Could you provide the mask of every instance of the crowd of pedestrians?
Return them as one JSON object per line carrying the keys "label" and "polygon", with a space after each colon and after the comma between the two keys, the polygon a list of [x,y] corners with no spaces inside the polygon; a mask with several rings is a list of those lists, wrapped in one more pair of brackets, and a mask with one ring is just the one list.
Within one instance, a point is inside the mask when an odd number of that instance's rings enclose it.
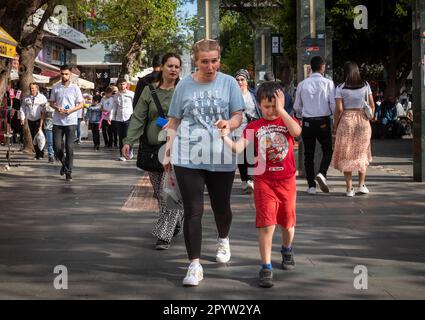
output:
{"label": "crowd of pedestrians", "polygon": [[[303,144],[305,174],[308,186],[306,193],[313,196],[317,193],[317,185],[324,194],[331,191],[326,175],[330,166],[344,174],[347,197],[370,193],[365,183],[367,168],[372,159],[371,142],[373,131],[377,130],[379,136],[388,137],[390,131],[401,130],[401,120],[412,118],[410,98],[405,91],[397,100],[389,96],[383,101],[378,97],[374,97],[369,83],[362,79],[359,68],[355,62],[347,62],[344,67],[344,80],[335,87],[334,82],[324,77],[326,65],[322,57],[314,56],[310,63],[312,74],[298,84],[294,99],[269,71],[256,91],[249,87],[250,73],[245,69],[240,69],[232,77],[220,72],[221,47],[216,40],[203,39],[194,44],[192,53],[196,71],[180,81],[181,57],[174,53],[167,53],[162,58],[155,56],[153,60],[154,72],[139,80],[134,94],[125,79],[119,79],[116,85],[109,85],[103,93],[84,98],[79,87],[70,82],[71,71],[68,66],[61,67],[61,82],[54,86],[48,100],[34,83],[30,83],[30,95],[23,100],[20,112],[21,125],[27,120],[33,139],[39,131],[44,131],[49,163],[57,159],[61,164],[60,172],[68,182],[73,180],[74,145],[80,142],[84,135],[81,129],[85,125],[92,132],[93,150],[100,151],[102,136],[105,149],[119,148],[119,161],[126,161],[133,158],[133,147],[137,142],[140,151],[147,145],[163,150],[160,168],[147,171],[159,208],[158,217],[153,226],[152,233],[156,239],[155,248],[159,250],[169,249],[173,238],[183,232],[189,265],[182,283],[186,286],[197,286],[203,278],[202,255],[202,219],[204,212],[204,189],[207,188],[217,230],[216,261],[225,264],[231,260],[230,240],[232,220],[231,195],[236,171],[238,167],[243,191],[254,194],[256,213],[255,225],[258,230],[260,259],[259,286],[273,287],[272,252],[272,239],[277,224],[281,230],[281,267],[285,270],[295,269],[295,262],[293,246],[296,222],[296,173],[294,149],[295,139],[301,139]],[[165,178],[175,174],[183,207],[170,207],[163,189]],[[322,150],[319,169],[315,169],[315,149],[318,141]],[[44,150],[35,144],[35,159],[44,158]],[[371,108],[374,119],[368,119],[364,109],[367,103]],[[358,185],[355,191],[353,185],[353,172],[358,172]]]}

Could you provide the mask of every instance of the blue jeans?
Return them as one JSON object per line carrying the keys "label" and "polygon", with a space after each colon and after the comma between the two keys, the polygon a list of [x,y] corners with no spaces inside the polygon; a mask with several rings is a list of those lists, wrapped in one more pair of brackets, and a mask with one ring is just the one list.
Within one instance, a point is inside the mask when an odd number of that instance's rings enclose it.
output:
{"label": "blue jeans", "polygon": [[82,120],[82,118],[78,118],[77,122],[76,131],[76,140],[80,141],[79,142],[81,141],[81,137],[80,124]]}
{"label": "blue jeans", "polygon": [[50,158],[54,158],[53,140],[53,131],[50,129],[44,129],[44,131],[46,138],[47,145],[48,157]]}
{"label": "blue jeans", "polygon": [[[65,173],[72,173],[73,165],[73,156],[74,140],[76,125],[63,126],[55,125],[53,126],[54,142],[54,147],[55,153],[58,159],[62,164],[64,168]],[[65,135],[65,145],[63,142],[63,138]]]}

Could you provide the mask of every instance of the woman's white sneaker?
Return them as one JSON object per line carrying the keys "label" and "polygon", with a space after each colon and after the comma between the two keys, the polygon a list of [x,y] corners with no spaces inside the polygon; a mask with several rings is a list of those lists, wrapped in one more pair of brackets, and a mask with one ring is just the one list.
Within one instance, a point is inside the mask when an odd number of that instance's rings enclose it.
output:
{"label": "woman's white sneaker", "polygon": [[203,278],[203,269],[201,265],[202,264],[197,264],[191,263],[188,268],[186,276],[183,280],[183,285],[186,286],[195,286],[199,285],[199,283]]}
{"label": "woman's white sneaker", "polygon": [[354,197],[355,193],[353,187],[351,190],[346,192],[346,196],[349,197]]}
{"label": "woman's white sneaker", "polygon": [[217,246],[216,257],[216,261],[219,263],[227,263],[230,259],[231,255],[230,251],[229,238],[225,238],[223,239],[219,238],[218,241]]}
{"label": "woman's white sneaker", "polygon": [[357,193],[366,194],[370,193],[369,192],[368,188],[364,185],[360,186],[357,190]]}

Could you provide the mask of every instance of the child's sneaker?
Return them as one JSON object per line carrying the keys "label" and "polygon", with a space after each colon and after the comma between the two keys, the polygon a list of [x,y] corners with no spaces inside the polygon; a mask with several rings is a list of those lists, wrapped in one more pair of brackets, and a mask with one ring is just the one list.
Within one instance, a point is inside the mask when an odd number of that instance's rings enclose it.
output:
{"label": "child's sneaker", "polygon": [[260,287],[269,288],[273,286],[273,274],[271,269],[261,269],[259,273],[259,285]]}
{"label": "child's sneaker", "polygon": [[282,269],[287,270],[291,270],[295,268],[295,263],[294,259],[293,250],[286,252],[281,251],[282,257]]}
{"label": "child's sneaker", "polygon": [[201,265],[202,264],[197,264],[191,263],[188,268],[186,276],[183,280],[183,285],[186,286],[195,286],[199,285],[199,283],[203,278],[203,269]]}
{"label": "child's sneaker", "polygon": [[230,251],[229,238],[221,239],[220,237],[218,240],[217,246],[216,257],[216,261],[219,263],[227,263],[230,259],[231,255]]}
{"label": "child's sneaker", "polygon": [[249,180],[245,183],[247,183],[247,188],[246,186],[245,192],[250,194],[251,193],[253,192],[254,188],[254,182],[251,180]]}

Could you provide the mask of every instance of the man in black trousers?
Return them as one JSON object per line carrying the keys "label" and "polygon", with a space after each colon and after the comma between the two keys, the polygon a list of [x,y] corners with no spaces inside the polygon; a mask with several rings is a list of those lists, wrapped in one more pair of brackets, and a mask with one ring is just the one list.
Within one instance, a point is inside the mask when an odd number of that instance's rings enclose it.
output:
{"label": "man in black trousers", "polygon": [[[325,194],[329,192],[326,176],[332,157],[332,139],[331,116],[335,110],[335,89],[333,81],[324,77],[325,67],[325,62],[321,56],[314,56],[310,62],[312,73],[309,77],[298,84],[296,92],[296,96],[294,104],[294,109],[298,117],[302,117],[302,136],[304,147],[304,160],[306,175],[308,186],[307,193],[312,195],[316,193],[316,181],[321,189]],[[315,174],[314,163],[314,159],[316,140],[318,140],[321,145],[323,155],[318,174]]]}

